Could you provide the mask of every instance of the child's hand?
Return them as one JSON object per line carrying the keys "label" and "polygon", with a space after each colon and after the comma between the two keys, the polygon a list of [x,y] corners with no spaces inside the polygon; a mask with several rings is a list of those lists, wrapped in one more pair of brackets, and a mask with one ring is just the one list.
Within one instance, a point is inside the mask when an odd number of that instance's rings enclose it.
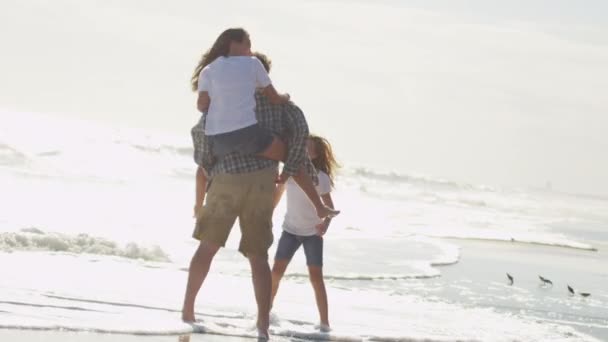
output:
{"label": "child's hand", "polygon": [[287,178],[291,177],[283,172],[277,177],[276,182],[278,184],[285,184],[285,182],[289,179]]}
{"label": "child's hand", "polygon": [[329,227],[329,225],[331,221],[331,219],[324,219],[322,223],[318,224],[315,228],[316,228],[317,234],[318,236],[323,237],[326,233]]}

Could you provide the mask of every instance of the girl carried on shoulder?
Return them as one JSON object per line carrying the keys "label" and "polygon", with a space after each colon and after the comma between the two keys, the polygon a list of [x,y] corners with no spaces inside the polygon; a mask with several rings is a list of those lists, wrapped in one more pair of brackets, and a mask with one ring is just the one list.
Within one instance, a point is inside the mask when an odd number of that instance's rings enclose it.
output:
{"label": "girl carried on shoulder", "polygon": [[[202,57],[194,72],[191,83],[193,91],[198,92],[197,109],[207,114],[204,132],[212,147],[212,154],[217,159],[234,152],[247,155],[253,155],[277,161],[285,161],[287,148],[282,140],[266,129],[258,124],[255,111],[256,106],[255,93],[258,89],[274,104],[287,104],[291,98],[286,94],[279,94],[274,87],[264,66],[251,52],[251,42],[249,34],[243,28],[232,28],[223,32],[208,51]],[[323,204],[316,191],[313,183],[303,166],[293,178],[302,189],[313,205],[319,218],[335,217],[339,212]],[[205,191],[206,177],[205,170],[200,170],[197,174],[197,193]],[[289,177],[281,174],[278,181],[283,182]]]}

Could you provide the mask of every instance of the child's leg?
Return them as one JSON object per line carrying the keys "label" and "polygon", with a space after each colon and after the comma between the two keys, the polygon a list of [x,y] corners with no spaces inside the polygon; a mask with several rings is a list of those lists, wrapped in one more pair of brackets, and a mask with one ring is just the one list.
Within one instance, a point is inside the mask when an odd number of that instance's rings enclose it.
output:
{"label": "child's leg", "polygon": [[314,291],[316,302],[318,308],[321,326],[320,327],[322,331],[329,331],[328,306],[328,302],[326,290],[323,277],[323,249],[324,241],[322,237],[315,235],[313,236],[305,237],[303,241],[304,251],[305,251],[309,274],[309,278]]}
{"label": "child's leg", "polygon": [[272,308],[276,295],[278,291],[279,285],[282,278],[290,261],[291,260],[279,259],[275,259],[274,264],[272,268],[272,287],[271,304],[271,308]]}
{"label": "child's leg", "polygon": [[328,310],[328,302],[325,284],[324,283],[323,275],[322,266],[308,266],[310,281],[314,290],[315,297],[320,317],[321,329],[325,329],[329,327]]}
{"label": "child's leg", "polygon": [[[322,202],[311,179],[303,167],[293,177],[293,179],[304,192],[311,201],[317,211],[317,215],[321,218],[329,217],[333,217],[339,214],[339,212],[328,207]],[[287,153],[286,144],[279,138],[275,137],[271,145],[266,150],[259,154],[259,156],[269,159],[279,161],[285,161]]]}
{"label": "child's leg", "polygon": [[278,290],[280,281],[283,276],[290,261],[297,250],[301,246],[301,241],[293,234],[283,231],[278,244],[275,256],[275,261],[272,270],[272,285],[271,308]]}
{"label": "child's leg", "polygon": [[199,214],[204,202],[206,192],[207,182],[208,179],[206,173],[203,168],[199,166],[196,173],[196,184],[195,197],[194,216],[195,218],[199,217]]}

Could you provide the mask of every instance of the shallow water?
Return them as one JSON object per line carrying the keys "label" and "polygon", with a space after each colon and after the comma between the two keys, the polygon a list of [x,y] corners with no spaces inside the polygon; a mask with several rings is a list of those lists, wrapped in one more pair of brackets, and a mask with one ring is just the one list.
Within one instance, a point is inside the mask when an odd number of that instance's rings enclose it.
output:
{"label": "shallow water", "polygon": [[[608,200],[529,189],[501,189],[347,166],[339,177],[333,199],[344,213],[334,221],[326,238],[325,268],[334,331],[328,335],[315,331],[317,316],[302,253],[296,255],[280,290],[274,312],[278,319],[272,327],[274,335],[331,340],[377,341],[419,340],[588,340],[608,338],[608,277],[606,252],[608,217]],[[238,230],[217,257],[197,304],[201,324],[193,328],[178,321],[188,262],[197,243],[189,237],[193,227],[191,215],[194,168],[187,143],[171,137],[154,137],[138,131],[114,130],[71,121],[80,129],[39,142],[18,134],[23,115],[10,114],[12,127],[3,126],[0,144],[0,202],[0,263],[5,271],[0,281],[0,328],[42,329],[112,333],[178,335],[191,332],[251,336],[255,310],[247,262],[237,253]],[[589,298],[567,295],[566,285],[591,293]],[[279,236],[283,204],[275,212],[275,236]],[[553,280],[554,287],[541,287],[538,274]],[[507,285],[506,272],[516,277],[514,286]]]}

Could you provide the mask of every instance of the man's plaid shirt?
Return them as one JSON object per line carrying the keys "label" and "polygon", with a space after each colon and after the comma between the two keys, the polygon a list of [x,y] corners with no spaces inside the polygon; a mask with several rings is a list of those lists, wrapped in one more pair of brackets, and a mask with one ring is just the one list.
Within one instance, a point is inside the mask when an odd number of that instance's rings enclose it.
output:
{"label": "man's plaid shirt", "polygon": [[[315,169],[307,155],[306,141],[309,135],[309,129],[303,113],[295,104],[291,103],[280,105],[272,105],[264,95],[256,93],[256,117],[260,125],[280,137],[287,143],[287,159],[284,165],[283,171],[292,177],[305,164],[307,172],[313,179],[314,183],[317,183],[317,174]],[[206,170],[210,177],[219,174],[226,173],[233,174],[254,172],[264,169],[279,166],[276,161],[261,158],[250,155],[246,155],[235,152],[225,156],[220,160],[215,160],[211,152],[212,147],[204,132],[206,114],[203,114],[198,124],[192,128],[191,132],[194,146],[194,156],[195,162]]]}

